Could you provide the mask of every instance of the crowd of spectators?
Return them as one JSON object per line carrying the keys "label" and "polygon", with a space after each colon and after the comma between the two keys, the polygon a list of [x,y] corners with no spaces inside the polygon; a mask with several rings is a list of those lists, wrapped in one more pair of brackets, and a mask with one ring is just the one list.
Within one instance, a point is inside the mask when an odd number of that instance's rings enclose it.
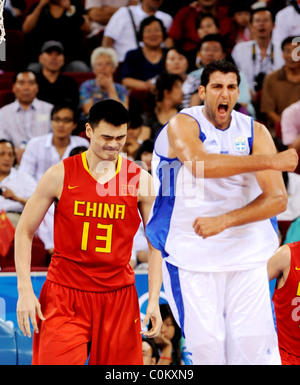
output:
{"label": "crowd of spectators", "polygon": [[[154,140],[161,127],[182,108],[202,104],[197,91],[204,66],[215,60],[229,60],[237,65],[241,73],[240,98],[235,109],[263,122],[267,126],[274,138],[300,151],[300,129],[298,117],[300,112],[300,37],[300,1],[280,0],[259,1],[219,0],[48,0],[9,0],[5,2],[4,23],[6,34],[6,46],[22,53],[22,62],[12,62],[8,69],[9,55],[6,65],[0,64],[0,139],[10,141],[14,148],[17,163],[13,168],[29,174],[37,181],[43,169],[69,155],[70,148],[89,145],[84,132],[89,109],[97,101],[108,98],[116,99],[128,107],[132,120],[123,154],[131,159],[141,162],[150,173]],[[147,266],[147,257],[145,236],[142,226],[137,234],[133,255],[133,266]],[[59,125],[67,129],[64,138],[57,139],[55,128]],[[21,36],[22,44],[14,47],[13,32]],[[8,199],[3,195],[0,201],[0,210],[5,206],[1,203]],[[57,117],[62,111],[71,116]]]}

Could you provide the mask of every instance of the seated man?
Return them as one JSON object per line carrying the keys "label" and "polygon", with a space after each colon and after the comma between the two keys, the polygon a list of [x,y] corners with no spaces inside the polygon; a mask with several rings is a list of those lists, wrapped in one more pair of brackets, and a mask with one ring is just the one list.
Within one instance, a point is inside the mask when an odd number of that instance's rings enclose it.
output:
{"label": "seated man", "polygon": [[18,170],[14,167],[16,159],[16,155],[13,143],[5,139],[0,139],[0,211],[3,209],[14,226],[16,226],[25,205],[35,189],[37,184],[34,178],[25,173]]}
{"label": "seated man", "polygon": [[39,89],[36,77],[34,73],[28,70],[27,70],[14,74],[12,90],[15,96],[15,101],[5,106],[0,109],[0,137],[11,141],[15,145],[17,157],[19,163],[25,146],[29,139],[49,133],[51,130],[50,119],[50,115],[53,105],[37,98]]}
{"label": "seated man", "polygon": [[64,100],[68,99],[72,100],[77,106],[79,102],[79,92],[77,83],[73,78],[61,74],[65,62],[64,47],[59,41],[47,41],[42,47],[39,58],[40,70],[37,76],[37,80],[39,85],[39,91],[38,96],[40,99],[56,105],[62,103]]}
{"label": "seated man", "polygon": [[296,47],[293,43],[294,37],[289,37],[283,40],[281,47],[285,64],[282,68],[267,75],[265,79],[262,91],[261,108],[261,112],[265,113],[268,119],[268,127],[271,129],[275,129],[276,125],[280,123],[281,119],[281,115],[284,110],[293,103],[297,102],[300,98],[300,61],[295,61],[293,57],[293,53]]}

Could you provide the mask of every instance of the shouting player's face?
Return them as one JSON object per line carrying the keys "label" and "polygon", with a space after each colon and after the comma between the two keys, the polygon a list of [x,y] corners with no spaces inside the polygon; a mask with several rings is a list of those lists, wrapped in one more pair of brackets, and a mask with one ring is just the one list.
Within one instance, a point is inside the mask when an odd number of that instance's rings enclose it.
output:
{"label": "shouting player's face", "polygon": [[215,127],[223,130],[229,127],[231,120],[231,114],[233,109],[236,104],[239,97],[239,88],[236,74],[231,72],[226,74],[216,71],[210,75],[209,82],[206,87],[200,86],[199,91],[200,98],[204,101],[204,108],[203,112],[206,117]]}
{"label": "shouting player's face", "polygon": [[127,124],[124,124],[118,127],[116,127],[102,120],[97,127],[93,130],[89,124],[87,124],[86,134],[90,139],[90,148],[96,155],[100,160],[107,161],[117,161],[119,153],[121,152],[125,144],[127,132]]}

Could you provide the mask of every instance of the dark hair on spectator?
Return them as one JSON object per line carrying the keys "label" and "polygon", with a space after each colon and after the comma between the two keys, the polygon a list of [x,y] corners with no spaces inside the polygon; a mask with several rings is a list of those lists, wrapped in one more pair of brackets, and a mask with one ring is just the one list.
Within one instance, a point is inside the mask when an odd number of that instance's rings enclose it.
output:
{"label": "dark hair on spectator", "polygon": [[148,338],[144,336],[142,336],[142,342],[146,342],[147,343],[151,346],[152,350],[152,358],[154,358],[156,359],[156,363],[157,363],[159,359],[159,355],[158,350],[155,344],[153,339]]}
{"label": "dark hair on spectator", "polygon": [[202,39],[201,40],[199,44],[199,49],[201,49],[202,45],[206,42],[219,42],[221,46],[224,53],[228,52],[227,51],[227,49],[225,41],[223,37],[219,34],[208,34]]}
{"label": "dark hair on spectator", "polygon": [[253,21],[253,17],[256,13],[260,12],[265,11],[271,12],[270,13],[272,17],[272,22],[275,23],[275,16],[271,9],[267,7],[258,7],[260,8],[252,9],[251,8],[250,17],[250,21],[251,25]]}
{"label": "dark hair on spectator", "polygon": [[140,161],[141,160],[141,156],[144,152],[153,153],[154,147],[154,141],[150,139],[143,141],[143,143],[139,146],[135,159],[136,161]]}
{"label": "dark hair on spectator", "polygon": [[33,71],[28,69],[23,69],[21,70],[20,70],[14,73],[12,80],[12,84],[15,84],[17,80],[17,77],[21,74],[25,73],[29,73],[33,74],[35,78],[35,82],[37,82],[36,75],[37,74]]}
{"label": "dark hair on spectator", "polygon": [[111,99],[108,99],[97,102],[91,108],[89,112],[88,122],[93,129],[102,121],[103,121],[117,127],[121,126],[123,124],[127,124],[129,127],[130,118],[128,110],[124,107],[122,103]]}
{"label": "dark hair on spectator", "polygon": [[230,73],[235,73],[237,76],[237,81],[239,86],[240,82],[240,73],[238,69],[233,63],[223,60],[217,60],[219,61],[214,61],[211,63],[205,66],[201,76],[201,85],[205,87],[206,87],[209,82],[210,75],[215,72],[220,72],[225,74]]}
{"label": "dark hair on spectator", "polygon": [[5,143],[7,143],[11,145],[13,151],[14,157],[15,158],[13,166],[15,166],[17,164],[17,160],[16,156],[15,147],[12,141],[5,139],[0,139],[0,144]]}
{"label": "dark hair on spectator", "polygon": [[159,102],[163,100],[164,96],[164,91],[166,90],[171,91],[176,81],[181,81],[179,82],[183,83],[183,80],[181,76],[175,74],[163,73],[159,75],[156,81],[156,100]]}
{"label": "dark hair on spectator", "polygon": [[73,120],[75,123],[78,122],[79,116],[79,112],[77,108],[74,103],[69,99],[67,99],[65,100],[59,104],[54,106],[51,112],[51,119],[53,118],[56,113],[63,109],[68,109],[72,111],[73,113]]}
{"label": "dark hair on spectator", "polygon": [[153,22],[157,22],[160,24],[163,35],[163,39],[164,41],[167,37],[167,32],[165,27],[162,21],[153,15],[154,16],[150,16],[142,20],[138,34],[138,38],[140,42],[141,41],[143,40],[143,34],[145,27],[149,25]]}
{"label": "dark hair on spectator", "polygon": [[[298,36],[290,36],[286,37],[282,42],[281,45],[281,49],[283,52],[285,45],[293,43],[293,40],[296,38],[298,38]],[[296,42],[297,43],[299,43],[298,39]],[[296,43],[295,46],[296,48]]]}
{"label": "dark hair on spectator", "polygon": [[196,26],[197,30],[199,28],[201,23],[204,19],[209,18],[213,20],[214,22],[214,23],[218,29],[220,28],[220,24],[219,21],[214,14],[210,13],[201,13],[201,14],[197,20],[196,22]]}

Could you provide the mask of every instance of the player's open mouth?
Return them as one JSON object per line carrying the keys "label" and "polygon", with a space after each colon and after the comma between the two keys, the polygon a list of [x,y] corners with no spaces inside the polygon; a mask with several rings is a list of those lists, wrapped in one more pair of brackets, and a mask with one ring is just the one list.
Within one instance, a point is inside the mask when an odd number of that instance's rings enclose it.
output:
{"label": "player's open mouth", "polygon": [[223,115],[227,113],[228,109],[228,104],[226,103],[221,103],[220,105],[219,103],[218,110],[219,114]]}

